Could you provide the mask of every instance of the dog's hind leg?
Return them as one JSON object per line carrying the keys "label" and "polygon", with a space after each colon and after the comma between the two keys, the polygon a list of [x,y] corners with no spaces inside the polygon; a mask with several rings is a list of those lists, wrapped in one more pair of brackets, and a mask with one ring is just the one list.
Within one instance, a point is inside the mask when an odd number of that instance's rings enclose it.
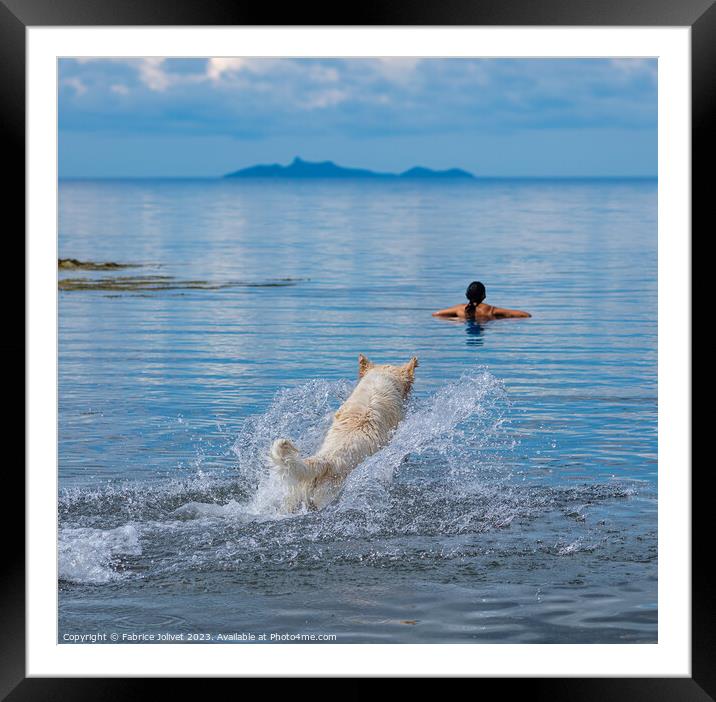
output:
{"label": "dog's hind leg", "polygon": [[300,457],[297,449],[289,439],[277,439],[272,445],[270,452],[270,456],[275,465],[283,472],[300,481],[308,481],[317,477],[320,472],[319,467],[310,458],[305,460]]}

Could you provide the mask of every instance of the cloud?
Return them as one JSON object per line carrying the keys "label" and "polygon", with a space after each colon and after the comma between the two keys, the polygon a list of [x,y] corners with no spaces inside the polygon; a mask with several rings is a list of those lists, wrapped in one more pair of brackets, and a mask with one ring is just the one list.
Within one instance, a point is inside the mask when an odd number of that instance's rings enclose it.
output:
{"label": "cloud", "polygon": [[626,59],[611,59],[611,66],[616,69],[617,72],[629,77],[637,77],[644,76],[649,77],[652,81],[657,81],[657,62],[652,59],[643,59],[630,58]]}
{"label": "cloud", "polygon": [[82,95],[87,92],[87,86],[83,83],[81,79],[77,77],[70,77],[62,80],[62,84],[70,87],[74,90],[76,95]]}
{"label": "cloud", "polygon": [[139,73],[141,81],[152,90],[159,91],[164,91],[172,84],[172,80],[164,71],[162,67],[166,59],[160,58],[146,58],[139,61]]}
{"label": "cloud", "polygon": [[375,59],[375,71],[388,80],[400,83],[404,83],[413,79],[417,68],[421,62],[421,58],[407,57],[384,57]]}
{"label": "cloud", "polygon": [[309,110],[326,108],[338,105],[349,98],[348,92],[338,89],[329,89],[316,91],[306,97],[306,99],[301,103],[301,107]]}
{"label": "cloud", "polygon": [[60,64],[60,127],[67,130],[124,134],[154,133],[224,135],[240,139],[264,139],[312,134],[348,135],[352,138],[391,135],[468,133],[475,131],[504,134],[516,129],[654,129],[657,111],[656,90],[657,61],[653,59],[425,59],[417,58],[317,59],[240,58],[156,59],[61,59]]}
{"label": "cloud", "polygon": [[210,58],[207,62],[207,75],[210,80],[215,81],[220,81],[225,74],[239,71],[246,68],[246,59],[238,58]]}

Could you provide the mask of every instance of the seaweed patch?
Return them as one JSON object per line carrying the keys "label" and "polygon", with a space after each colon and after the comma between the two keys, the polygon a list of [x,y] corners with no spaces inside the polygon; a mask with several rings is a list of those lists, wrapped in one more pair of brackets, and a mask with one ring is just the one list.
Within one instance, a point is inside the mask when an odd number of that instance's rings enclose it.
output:
{"label": "seaweed patch", "polygon": [[59,280],[58,284],[59,290],[73,291],[89,290],[123,292],[156,291],[199,290],[215,290],[244,287],[256,288],[269,287],[283,287],[295,285],[303,279],[279,279],[260,282],[231,281],[223,282],[215,282],[203,280],[194,280],[178,279],[172,276],[158,275],[148,275],[146,276],[117,276],[97,278],[84,277],[80,278],[64,278]]}

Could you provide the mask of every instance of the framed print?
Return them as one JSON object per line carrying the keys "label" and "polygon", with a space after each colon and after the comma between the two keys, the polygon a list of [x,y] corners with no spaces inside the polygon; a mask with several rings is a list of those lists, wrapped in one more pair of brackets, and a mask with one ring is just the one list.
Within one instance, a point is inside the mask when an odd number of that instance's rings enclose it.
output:
{"label": "framed print", "polygon": [[[249,11],[150,4],[146,10],[5,2],[1,10],[9,161],[26,174],[27,366],[26,550],[10,563],[5,618],[8,699],[58,695],[137,694],[137,677],[528,676],[554,697],[554,677],[569,697],[655,695],[704,699],[713,693],[713,615],[697,550],[706,528],[690,456],[690,228],[704,209],[706,181],[690,176],[709,157],[715,12],[710,2],[663,8],[654,3],[603,8],[515,3],[508,8],[408,9],[311,24],[265,25]],[[15,178],[7,202],[20,203],[20,184]]]}

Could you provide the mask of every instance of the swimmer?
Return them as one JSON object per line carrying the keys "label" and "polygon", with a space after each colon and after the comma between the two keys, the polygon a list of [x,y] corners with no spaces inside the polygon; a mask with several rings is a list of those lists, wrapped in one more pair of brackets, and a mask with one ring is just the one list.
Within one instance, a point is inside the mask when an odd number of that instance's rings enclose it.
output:
{"label": "swimmer", "polygon": [[434,312],[432,316],[452,318],[487,320],[503,318],[524,318],[531,317],[530,313],[518,310],[505,309],[489,305],[483,302],[486,296],[485,286],[480,282],[474,281],[467,287],[466,296],[468,300],[468,305],[459,304],[449,308]]}

